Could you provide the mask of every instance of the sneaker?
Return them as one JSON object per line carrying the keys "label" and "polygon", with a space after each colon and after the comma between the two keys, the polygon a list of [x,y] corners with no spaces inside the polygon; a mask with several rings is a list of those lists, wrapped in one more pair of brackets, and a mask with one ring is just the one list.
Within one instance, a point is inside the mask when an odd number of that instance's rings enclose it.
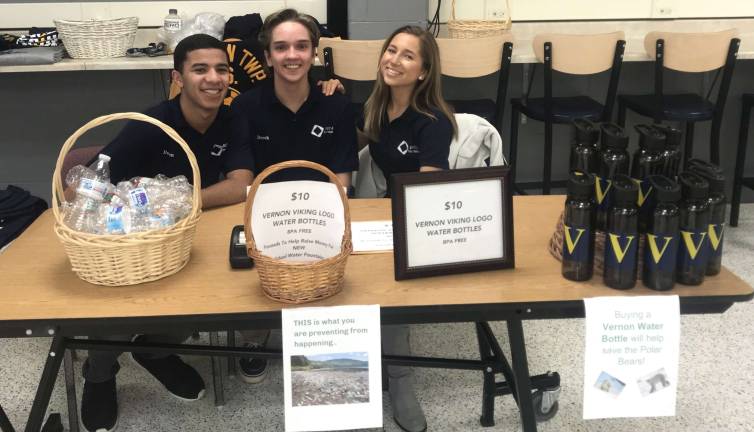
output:
{"label": "sneaker", "polygon": [[151,374],[174,396],[179,399],[187,401],[195,401],[201,399],[205,392],[205,385],[203,380],[195,369],[181,360],[177,355],[172,354],[162,358],[155,359],[142,357],[143,355],[136,353],[132,353],[132,357],[136,363],[145,369]]}
{"label": "sneaker", "polygon": [[[242,380],[246,382],[246,383],[255,384],[263,381],[267,373],[268,360],[254,357],[239,358],[239,367]],[[247,343],[245,347],[254,350],[260,350],[264,348],[262,345],[253,343]]]}
{"label": "sneaker", "polygon": [[117,425],[118,417],[118,411],[116,387],[116,380],[114,376],[111,380],[100,383],[93,383],[89,381],[85,381],[83,390],[83,394],[81,404],[81,418],[83,425],[88,432],[109,432],[114,431]]}

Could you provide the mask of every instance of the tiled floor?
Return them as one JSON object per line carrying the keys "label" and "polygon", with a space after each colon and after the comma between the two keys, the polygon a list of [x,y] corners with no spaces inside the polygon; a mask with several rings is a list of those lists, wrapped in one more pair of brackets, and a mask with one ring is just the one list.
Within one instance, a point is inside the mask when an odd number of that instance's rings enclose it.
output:
{"label": "tiled floor", "polygon": [[[590,431],[633,432],[640,431],[749,432],[754,424],[754,374],[754,302],[735,305],[723,315],[683,316],[677,416],[667,418],[582,420],[583,342],[583,319],[526,322],[527,348],[532,374],[556,369],[563,379],[559,413],[550,421],[539,425],[539,431]],[[119,431],[283,431],[281,368],[279,362],[274,363],[267,380],[257,385],[247,385],[233,378],[225,384],[227,404],[219,409],[214,406],[211,391],[203,400],[192,403],[181,402],[169,396],[154,379],[137,368],[125,354],[122,358],[123,368],[118,376],[120,410]],[[432,431],[481,431],[490,430],[479,426],[481,377],[479,373],[424,369],[417,371],[417,388]],[[0,340],[0,401],[17,429],[21,429],[26,420],[49,341],[45,339]],[[417,353],[447,356],[468,355],[476,349],[472,325],[415,325],[412,342]],[[749,283],[754,285],[754,203],[743,206],[739,228],[727,228],[724,264]],[[520,430],[515,405],[510,397],[497,398],[495,409],[496,430]],[[62,413],[65,421],[67,417],[63,383],[60,377],[49,410]],[[209,384],[210,371],[208,358],[188,358]],[[388,402],[384,399],[384,424],[387,431],[399,430],[393,423]],[[496,323],[494,327],[501,338],[506,334],[504,324]],[[79,396],[81,390],[80,359],[76,364]]]}

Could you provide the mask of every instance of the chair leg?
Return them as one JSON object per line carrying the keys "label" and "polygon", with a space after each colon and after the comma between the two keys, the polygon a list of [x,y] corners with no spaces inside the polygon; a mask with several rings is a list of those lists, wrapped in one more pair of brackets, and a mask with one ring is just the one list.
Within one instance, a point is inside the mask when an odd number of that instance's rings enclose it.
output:
{"label": "chair leg", "polygon": [[625,127],[626,119],[626,107],[624,103],[619,99],[618,104],[618,123],[621,127]]}
{"label": "chair leg", "polygon": [[694,122],[686,122],[686,127],[685,148],[683,156],[683,160],[684,164],[681,170],[685,169],[686,163],[689,159],[693,158],[694,132]]}
{"label": "chair leg", "polygon": [[719,140],[720,136],[721,120],[720,116],[715,115],[712,121],[711,127],[710,146],[710,161],[714,164],[720,166],[720,155]]}
{"label": "chair leg", "polygon": [[739,138],[735,168],[734,173],[733,191],[731,203],[730,225],[734,227],[738,226],[739,213],[740,209],[742,187],[743,175],[745,164],[746,149],[748,136],[749,121],[752,105],[744,103],[742,111],[742,117],[739,132]]}
{"label": "chair leg", "polygon": [[548,118],[545,122],[545,148],[543,166],[543,189],[542,191],[543,195],[549,195],[550,193],[551,182],[552,156],[552,123]]}
{"label": "chair leg", "polygon": [[[215,406],[220,407],[225,405],[223,374],[221,361],[220,357],[211,357],[212,373],[213,388],[215,399]],[[209,332],[210,346],[219,346],[219,339],[217,330]]]}
{"label": "chair leg", "polygon": [[520,111],[514,106],[512,107],[511,118],[510,143],[509,161],[511,165],[511,180],[514,190],[521,194],[523,194],[516,185],[517,150],[518,131],[521,115]]}

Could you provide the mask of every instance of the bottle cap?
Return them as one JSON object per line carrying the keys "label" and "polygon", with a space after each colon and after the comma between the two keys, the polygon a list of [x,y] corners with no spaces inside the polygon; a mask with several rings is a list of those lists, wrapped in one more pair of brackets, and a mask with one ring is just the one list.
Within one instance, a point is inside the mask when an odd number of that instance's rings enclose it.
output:
{"label": "bottle cap", "polygon": [[177,9],[169,9],[169,14],[174,15],[172,14],[177,14]]}
{"label": "bottle cap", "polygon": [[601,140],[603,149],[607,147],[620,150],[624,150],[627,148],[629,139],[622,128],[616,124],[612,123],[605,123],[601,125]]}
{"label": "bottle cap", "polygon": [[638,199],[638,186],[635,181],[626,175],[618,174],[612,179],[613,195],[613,202],[615,206],[635,206]]}
{"label": "bottle cap", "polygon": [[692,159],[687,162],[687,170],[688,170],[697,174],[709,182],[709,192],[712,193],[719,194],[724,193],[725,187],[725,177],[723,172],[717,165],[698,159]]}
{"label": "bottle cap", "polygon": [[666,139],[665,143],[667,148],[678,148],[681,142],[683,132],[679,129],[673,127],[669,125],[660,124],[656,124],[652,126],[658,130],[665,134]]}
{"label": "bottle cap", "polygon": [[587,119],[585,118],[578,118],[571,121],[575,129],[575,137],[577,142],[595,145],[599,139],[600,132],[596,125]]}
{"label": "bottle cap", "polygon": [[567,194],[569,198],[575,198],[587,200],[591,199],[595,190],[595,179],[593,175],[587,173],[575,172],[571,174],[571,175],[568,181],[567,188]]}
{"label": "bottle cap", "polygon": [[678,181],[680,182],[682,190],[682,196],[686,199],[707,199],[709,195],[709,184],[705,179],[691,171],[684,171],[678,175]]}
{"label": "bottle cap", "polygon": [[99,157],[99,159],[106,161],[104,162],[109,162],[111,159],[112,158],[108,155],[100,153],[98,157]]}
{"label": "bottle cap", "polygon": [[681,197],[681,189],[679,184],[665,176],[661,175],[652,175],[647,178],[651,185],[654,191],[656,202],[674,203],[680,201]]}
{"label": "bottle cap", "polygon": [[645,149],[651,152],[661,152],[665,148],[666,137],[664,133],[657,129],[649,125],[638,125],[634,128],[639,134],[639,144],[640,148]]}

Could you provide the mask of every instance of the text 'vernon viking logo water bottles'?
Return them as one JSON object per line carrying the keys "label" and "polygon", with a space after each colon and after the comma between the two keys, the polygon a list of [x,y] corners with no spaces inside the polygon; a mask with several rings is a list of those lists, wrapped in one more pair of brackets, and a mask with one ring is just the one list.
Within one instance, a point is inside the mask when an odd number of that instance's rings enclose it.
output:
{"label": "text 'vernon viking logo water bottles'", "polygon": [[570,178],[568,184],[568,193],[565,204],[564,217],[562,255],[562,274],[567,280],[582,281],[591,279],[593,272],[594,244],[595,240],[595,204],[593,200],[594,184],[594,177],[587,173],[573,173]]}
{"label": "text 'vernon viking logo water bottles'", "polygon": [[669,290],[674,286],[677,255],[679,247],[679,217],[680,211],[676,203],[681,199],[681,191],[679,185],[671,179],[661,175],[648,176],[647,182],[651,185],[654,192],[653,199],[646,203],[650,215],[647,225],[644,251],[642,280],[644,285],[655,290]]}
{"label": "text 'vernon viking logo water bottles'", "polygon": [[638,230],[638,213],[637,204],[638,188],[635,182],[629,177],[625,175],[616,175],[613,179],[613,205],[608,212],[608,222],[605,243],[604,270],[603,279],[607,286],[618,289],[629,289],[635,285],[637,278],[638,255],[637,257],[639,235]]}
{"label": "text 'vernon viking logo water bottles'", "polygon": [[709,183],[701,177],[689,171],[679,174],[679,181],[681,185],[683,198],[680,205],[680,221],[679,225],[681,238],[678,255],[677,268],[677,282],[688,285],[700,285],[704,279],[709,256],[707,243],[710,217],[708,198],[709,194]]}

